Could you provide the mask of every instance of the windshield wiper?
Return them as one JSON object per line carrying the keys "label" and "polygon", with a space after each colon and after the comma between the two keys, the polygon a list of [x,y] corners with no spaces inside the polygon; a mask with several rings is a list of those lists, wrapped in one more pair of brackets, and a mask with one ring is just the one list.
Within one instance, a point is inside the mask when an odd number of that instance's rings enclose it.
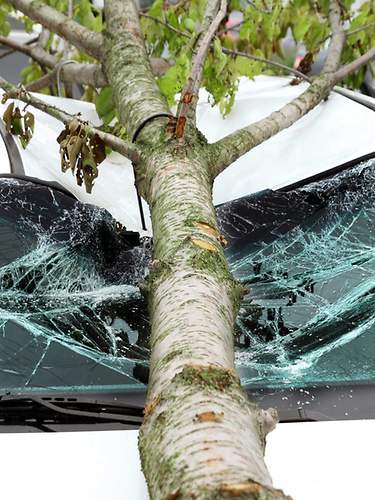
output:
{"label": "windshield wiper", "polygon": [[54,426],[73,425],[87,425],[103,423],[118,423],[123,424],[125,428],[139,428],[143,419],[143,407],[118,402],[113,402],[94,400],[87,398],[68,398],[52,402],[40,396],[21,396],[5,395],[0,397],[0,426],[29,426],[45,432],[55,432]]}

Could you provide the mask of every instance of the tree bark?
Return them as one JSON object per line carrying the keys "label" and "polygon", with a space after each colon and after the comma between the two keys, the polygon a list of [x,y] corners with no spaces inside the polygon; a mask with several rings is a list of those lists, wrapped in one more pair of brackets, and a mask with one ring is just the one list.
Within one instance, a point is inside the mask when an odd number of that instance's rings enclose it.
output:
{"label": "tree bark", "polygon": [[140,432],[139,442],[143,469],[147,480],[151,499],[155,500],[243,498],[250,499],[286,499],[281,491],[273,489],[271,479],[263,459],[266,434],[275,421],[275,416],[271,411],[265,412],[248,399],[240,384],[234,365],[233,327],[243,290],[230,274],[221,243],[223,239],[219,232],[212,200],[212,180],[206,159],[208,149],[198,135],[194,141],[190,138],[188,149],[177,142],[166,143],[153,150],[139,167],[146,173],[139,186],[150,205],[154,237],[153,264],[148,280],[147,290],[152,327],[150,373],[145,419]]}
{"label": "tree bark", "polygon": [[142,156],[134,164],[138,189],[150,206],[153,229],[153,264],[145,288],[148,298],[151,320],[151,352],[149,384],[145,417],[139,440],[142,464],[152,500],[243,498],[283,499],[283,493],[274,489],[263,458],[266,432],[276,422],[274,413],[261,411],[255,403],[250,402],[241,387],[234,365],[234,323],[243,290],[230,274],[221,244],[224,240],[218,230],[212,199],[213,179],[209,167],[207,142],[194,127],[189,128],[182,140],[176,139],[166,118],[170,112],[155,83],[148,61],[139,26],[138,15],[132,0],[106,0],[105,11],[108,28],[105,37],[104,71],[113,89],[119,116],[129,135],[142,149]]}
{"label": "tree bark", "polygon": [[120,121],[126,128],[130,137],[133,141],[147,122],[161,116],[167,117],[171,115],[165,100],[161,95],[154,77],[146,50],[139,22],[138,11],[132,0],[112,0],[105,3],[105,14],[107,22],[107,29],[105,35],[103,67],[108,79],[113,89],[114,97],[119,114]]}

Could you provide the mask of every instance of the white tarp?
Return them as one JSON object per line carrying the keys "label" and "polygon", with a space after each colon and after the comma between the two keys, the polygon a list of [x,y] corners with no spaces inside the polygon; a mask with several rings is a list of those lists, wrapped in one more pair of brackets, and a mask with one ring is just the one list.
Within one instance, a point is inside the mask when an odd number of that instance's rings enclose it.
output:
{"label": "white tarp", "polygon": [[[219,204],[267,188],[282,187],[364,155],[375,151],[375,112],[341,95],[332,93],[329,99],[289,128],[243,156],[222,173],[214,183],[214,203]],[[56,138],[62,128],[61,123],[35,109],[36,123],[35,134],[26,151],[21,150],[26,174],[46,180],[56,180],[83,201],[107,208],[114,217],[131,229],[140,230],[140,221],[132,168],[129,162],[116,153],[111,154],[99,167],[100,172],[91,195],[76,185],[74,177],[69,173],[61,174],[60,167],[59,150]],[[262,118],[276,110],[303,91],[307,84],[289,86],[290,78],[259,76],[253,81],[241,79],[236,102],[229,116],[223,119],[217,107],[212,107],[208,102],[208,94],[202,90],[198,107],[198,126],[211,143],[237,129]],[[93,104],[63,98],[40,96],[49,102],[71,113],[81,112],[83,118],[96,124],[100,123]],[[148,210],[144,202],[148,229],[150,226]],[[5,109],[5,105],[0,105],[0,113]]]}

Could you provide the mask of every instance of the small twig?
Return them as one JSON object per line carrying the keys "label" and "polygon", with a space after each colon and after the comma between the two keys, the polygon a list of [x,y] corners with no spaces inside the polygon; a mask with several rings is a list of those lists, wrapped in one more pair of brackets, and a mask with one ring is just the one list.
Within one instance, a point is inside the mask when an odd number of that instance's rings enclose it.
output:
{"label": "small twig", "polygon": [[219,8],[215,16],[214,12],[218,9],[218,1],[216,0],[213,2],[208,1],[205,17],[202,27],[202,38],[198,41],[197,48],[192,60],[192,64],[190,74],[182,91],[177,113],[176,138],[182,138],[188,113],[195,121],[195,112],[198,99],[199,89],[203,73],[203,66],[214,36],[226,14],[227,8],[227,0],[221,0]]}
{"label": "small twig", "polygon": [[[5,41],[10,40],[6,37],[0,36],[0,45],[4,45],[12,47],[11,49],[0,54],[0,59],[2,59],[20,50],[13,45],[10,45]],[[27,46],[31,45],[34,43],[38,41],[38,37],[37,37],[28,41],[23,45]]]}
{"label": "small twig", "polygon": [[371,23],[366,24],[358,27],[350,31],[348,30],[345,31],[347,37],[351,36],[352,35],[365,30],[368,28],[375,26],[375,22],[371,22]]}
{"label": "small twig", "polygon": [[240,56],[272,66],[281,69],[298,77],[306,81],[311,82],[311,78],[299,71],[282,63],[275,61],[267,59],[244,52],[234,50],[223,47],[222,49],[223,53],[234,56]]}
{"label": "small twig", "polygon": [[339,1],[335,0],[330,0],[329,11],[329,20],[332,30],[332,34],[328,50],[326,59],[321,73],[325,74],[335,72],[339,68],[341,55],[345,42],[345,34],[342,25],[340,17],[341,13]]}
{"label": "small twig", "polygon": [[44,75],[40,78],[36,80],[25,86],[25,89],[29,92],[37,92],[51,85],[51,84],[54,80],[56,77],[56,71],[54,70]]}
{"label": "small twig", "polygon": [[246,0],[248,4],[254,8],[256,10],[262,13],[266,14],[270,14],[272,13],[272,9],[262,9],[255,5],[255,3],[251,0]]}
{"label": "small twig", "polygon": [[[54,106],[50,105],[26,91],[26,89],[17,87],[0,77],[0,86],[5,92],[5,97],[19,100],[40,110],[67,125],[77,116],[68,113]],[[140,157],[140,150],[136,145],[123,140],[109,133],[104,132],[97,128],[89,124],[87,124],[89,135],[96,135],[113,150],[116,151],[134,162],[138,161]]]}
{"label": "small twig", "polygon": [[359,68],[363,66],[375,58],[375,46],[368,51],[357,59],[350,63],[343,66],[338,70],[336,71],[335,76],[337,82],[342,80],[359,69]]}
{"label": "small twig", "polygon": [[167,22],[161,19],[147,14],[142,12],[139,12],[139,16],[153,21],[168,28],[169,30],[174,32],[177,34],[190,37],[191,36],[186,33],[186,34],[173,26]]}

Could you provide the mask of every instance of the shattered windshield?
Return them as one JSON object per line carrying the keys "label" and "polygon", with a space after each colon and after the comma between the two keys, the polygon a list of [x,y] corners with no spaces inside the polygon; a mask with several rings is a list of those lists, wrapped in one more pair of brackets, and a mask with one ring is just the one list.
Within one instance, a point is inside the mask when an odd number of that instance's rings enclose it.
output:
{"label": "shattered windshield", "polygon": [[[371,382],[375,377],[375,343],[372,339],[375,327],[374,198],[375,160],[369,160],[328,178],[289,191],[265,191],[218,206],[219,221],[228,240],[227,254],[232,272],[249,289],[240,309],[236,327],[236,362],[243,382],[253,387],[286,387],[345,382]],[[146,306],[138,287],[147,273],[150,256],[150,241],[121,227],[105,210],[81,203],[62,191],[24,180],[0,178],[0,391],[25,391],[45,389],[75,390],[144,389],[148,375],[148,343],[149,327]]]}

